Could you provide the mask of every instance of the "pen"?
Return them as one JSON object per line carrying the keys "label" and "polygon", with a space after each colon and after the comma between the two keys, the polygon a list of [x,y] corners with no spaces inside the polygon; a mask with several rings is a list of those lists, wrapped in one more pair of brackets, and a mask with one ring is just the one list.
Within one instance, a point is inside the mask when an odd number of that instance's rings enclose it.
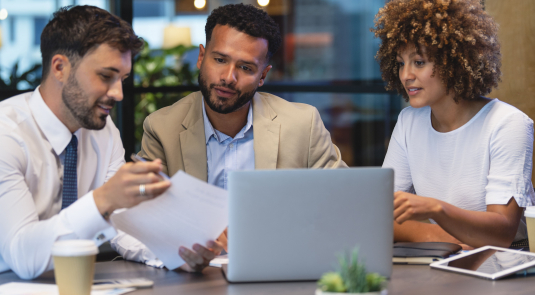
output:
{"label": "pen", "polygon": [[[143,158],[141,157],[136,154],[132,153],[134,154],[131,154],[131,159],[135,162],[148,162]],[[170,180],[169,176],[160,171],[158,174],[159,174],[163,179],[171,181]]]}

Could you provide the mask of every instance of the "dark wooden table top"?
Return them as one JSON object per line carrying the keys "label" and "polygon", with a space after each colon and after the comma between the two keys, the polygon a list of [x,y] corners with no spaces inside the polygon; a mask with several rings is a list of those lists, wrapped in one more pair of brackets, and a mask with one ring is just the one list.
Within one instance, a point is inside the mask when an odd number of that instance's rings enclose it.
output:
{"label": "dark wooden table top", "polygon": [[[210,267],[204,270],[202,274],[196,274],[152,268],[138,263],[122,261],[96,263],[95,279],[116,278],[132,278],[143,277],[154,281],[154,287],[146,289],[140,289],[129,294],[137,295],[146,294],[203,294],[241,295],[268,294],[309,295],[314,294],[316,282],[255,283],[239,284],[229,284],[224,278],[219,268]],[[454,273],[432,269],[428,266],[404,265],[394,265],[392,277],[388,285],[388,295],[408,294],[428,294],[432,295],[451,294],[481,294],[488,295],[495,294],[508,295],[535,294],[535,276],[521,277],[511,277],[496,281],[491,281]],[[24,282],[12,272],[0,273],[0,284],[11,282]],[[31,282],[40,283],[54,283],[53,271],[49,271]]]}

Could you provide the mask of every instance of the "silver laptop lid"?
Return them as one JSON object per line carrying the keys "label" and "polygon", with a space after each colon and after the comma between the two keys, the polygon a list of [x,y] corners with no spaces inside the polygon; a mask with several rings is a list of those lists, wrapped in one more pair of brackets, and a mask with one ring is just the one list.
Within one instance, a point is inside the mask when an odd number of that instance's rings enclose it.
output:
{"label": "silver laptop lid", "polygon": [[382,168],[348,168],[350,169],[314,170],[301,169],[287,170],[230,171],[228,184],[229,198],[229,262],[226,274],[230,282],[261,281],[318,280],[324,272],[335,270],[337,266],[337,254],[349,251],[355,246],[360,247],[360,258],[365,262],[368,271],[377,272],[390,278],[392,265],[393,227],[393,170]]}

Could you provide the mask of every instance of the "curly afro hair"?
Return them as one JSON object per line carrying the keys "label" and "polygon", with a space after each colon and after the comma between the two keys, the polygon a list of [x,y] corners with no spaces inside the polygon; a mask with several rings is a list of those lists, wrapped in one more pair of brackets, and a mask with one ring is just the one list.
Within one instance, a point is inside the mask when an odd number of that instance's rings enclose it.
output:
{"label": "curly afro hair", "polygon": [[437,73],[446,87],[448,92],[452,90],[455,94],[454,99],[457,103],[459,99],[474,100],[491,92],[492,88],[497,87],[501,74],[501,58],[500,47],[497,37],[498,26],[484,10],[478,0],[394,0],[385,5],[375,17],[375,27],[370,30],[382,40],[376,58],[379,62],[383,80],[387,83],[387,90],[396,90],[408,101],[408,96],[399,77],[399,66],[396,60],[397,53],[408,45],[414,45],[420,55],[424,47],[429,60],[434,63],[433,75]]}
{"label": "curly afro hair", "polygon": [[251,5],[246,5],[239,3],[241,4],[231,4],[219,7],[213,10],[208,19],[205,27],[206,37],[206,44],[208,44],[211,39],[213,29],[217,25],[227,25],[251,36],[268,40],[268,60],[279,48],[282,42],[279,26],[274,21],[266,12]]}

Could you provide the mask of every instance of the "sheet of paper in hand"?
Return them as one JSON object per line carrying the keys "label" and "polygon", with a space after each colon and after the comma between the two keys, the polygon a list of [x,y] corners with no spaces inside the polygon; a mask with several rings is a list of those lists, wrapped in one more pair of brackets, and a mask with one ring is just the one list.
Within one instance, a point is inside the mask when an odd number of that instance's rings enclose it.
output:
{"label": "sheet of paper in hand", "polygon": [[178,254],[179,247],[184,246],[191,249],[193,244],[197,243],[204,245],[210,240],[215,240],[228,225],[228,202],[227,191],[197,179],[180,170],[171,179],[172,184],[168,191],[153,200],[146,201],[132,208],[111,216],[113,225],[142,242],[161,260],[168,269],[174,269],[185,263]]}

